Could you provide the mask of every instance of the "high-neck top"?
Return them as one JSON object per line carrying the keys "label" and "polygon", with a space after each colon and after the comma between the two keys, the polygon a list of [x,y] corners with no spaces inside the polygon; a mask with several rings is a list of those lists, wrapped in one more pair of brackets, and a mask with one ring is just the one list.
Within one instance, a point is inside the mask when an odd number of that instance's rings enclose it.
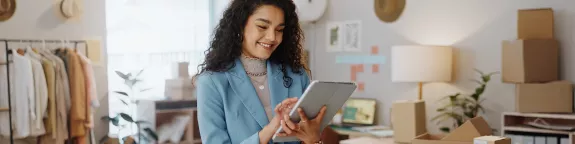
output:
{"label": "high-neck top", "polygon": [[265,110],[265,112],[268,118],[268,120],[271,120],[272,116],[272,111],[269,88],[267,73],[267,60],[247,56],[242,54],[240,57],[240,60],[246,72],[252,83],[260,101]]}

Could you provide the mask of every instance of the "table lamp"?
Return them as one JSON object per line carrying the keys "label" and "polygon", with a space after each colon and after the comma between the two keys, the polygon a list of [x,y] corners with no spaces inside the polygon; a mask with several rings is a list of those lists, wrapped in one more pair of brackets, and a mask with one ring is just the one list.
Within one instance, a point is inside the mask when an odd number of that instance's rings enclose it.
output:
{"label": "table lamp", "polygon": [[429,46],[409,45],[404,46],[396,46],[392,47],[391,62],[391,73],[392,82],[418,82],[419,91],[418,100],[422,100],[422,82],[440,82],[451,81],[452,73],[452,50],[450,47],[440,46]]}
{"label": "table lamp", "polygon": [[398,143],[409,143],[417,136],[426,133],[426,115],[425,104],[422,98],[422,90],[423,82],[436,82],[449,81],[451,80],[452,66],[452,51],[451,47],[435,46],[406,45],[404,46],[393,46],[391,51],[391,73],[392,82],[418,82],[418,100],[397,101],[392,104],[391,119],[394,132],[394,141]]}

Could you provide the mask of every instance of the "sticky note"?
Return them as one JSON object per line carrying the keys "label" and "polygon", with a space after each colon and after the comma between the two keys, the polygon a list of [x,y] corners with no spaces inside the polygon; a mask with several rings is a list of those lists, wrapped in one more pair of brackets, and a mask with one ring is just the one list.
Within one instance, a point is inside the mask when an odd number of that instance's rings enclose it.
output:
{"label": "sticky note", "polygon": [[365,83],[361,82],[359,83],[358,84],[358,90],[360,91],[364,91],[365,89]]}
{"label": "sticky note", "polygon": [[372,73],[378,73],[379,71],[379,65],[377,64],[373,64],[372,67]]}
{"label": "sticky note", "polygon": [[378,54],[378,52],[379,48],[376,46],[372,46],[371,50],[371,54]]}
{"label": "sticky note", "polygon": [[101,49],[102,49],[101,45],[101,41],[97,40],[88,40],[86,41],[87,47],[87,56],[93,63],[97,63],[97,64],[101,63]]}
{"label": "sticky note", "polygon": [[357,67],[357,65],[351,65],[350,71],[351,69],[350,73],[350,77],[351,81],[356,81],[357,79],[357,70],[358,72]]}
{"label": "sticky note", "polygon": [[364,72],[364,69],[363,64],[360,64],[356,65],[356,72]]}
{"label": "sticky note", "polygon": [[337,64],[385,64],[385,56],[371,55],[346,55],[342,56],[336,56],[336,60],[335,60]]}

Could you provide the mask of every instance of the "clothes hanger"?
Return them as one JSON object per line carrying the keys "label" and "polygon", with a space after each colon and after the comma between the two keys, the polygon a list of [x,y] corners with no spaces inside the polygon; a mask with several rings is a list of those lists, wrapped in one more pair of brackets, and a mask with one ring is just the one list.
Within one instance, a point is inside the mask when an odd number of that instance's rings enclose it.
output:
{"label": "clothes hanger", "polygon": [[17,49],[17,53],[23,56],[26,52],[25,49],[21,48],[20,48],[23,44],[23,40],[20,40],[19,47]]}

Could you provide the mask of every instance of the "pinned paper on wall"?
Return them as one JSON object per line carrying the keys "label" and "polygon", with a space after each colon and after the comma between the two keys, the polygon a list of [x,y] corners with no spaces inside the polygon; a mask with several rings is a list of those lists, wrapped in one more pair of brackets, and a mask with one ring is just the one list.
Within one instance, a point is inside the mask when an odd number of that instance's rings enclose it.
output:
{"label": "pinned paper on wall", "polygon": [[342,50],[342,42],[341,44],[343,34],[342,33],[342,27],[340,23],[336,22],[328,22],[326,26],[326,47],[327,47],[326,51],[329,52],[337,52]]}
{"label": "pinned paper on wall", "polygon": [[101,49],[102,49],[101,45],[101,41],[99,40],[86,40],[86,42],[87,48],[86,46],[87,52],[87,56],[92,62],[97,64],[101,64]]}
{"label": "pinned paper on wall", "polygon": [[359,21],[348,21],[343,23],[343,39],[344,37],[343,44],[343,48],[345,51],[360,52],[361,50],[361,44],[360,46],[361,38],[361,22]]}
{"label": "pinned paper on wall", "polygon": [[344,21],[342,22],[328,22],[326,25],[326,51],[329,52],[350,51],[351,52],[361,52],[361,21]]}

